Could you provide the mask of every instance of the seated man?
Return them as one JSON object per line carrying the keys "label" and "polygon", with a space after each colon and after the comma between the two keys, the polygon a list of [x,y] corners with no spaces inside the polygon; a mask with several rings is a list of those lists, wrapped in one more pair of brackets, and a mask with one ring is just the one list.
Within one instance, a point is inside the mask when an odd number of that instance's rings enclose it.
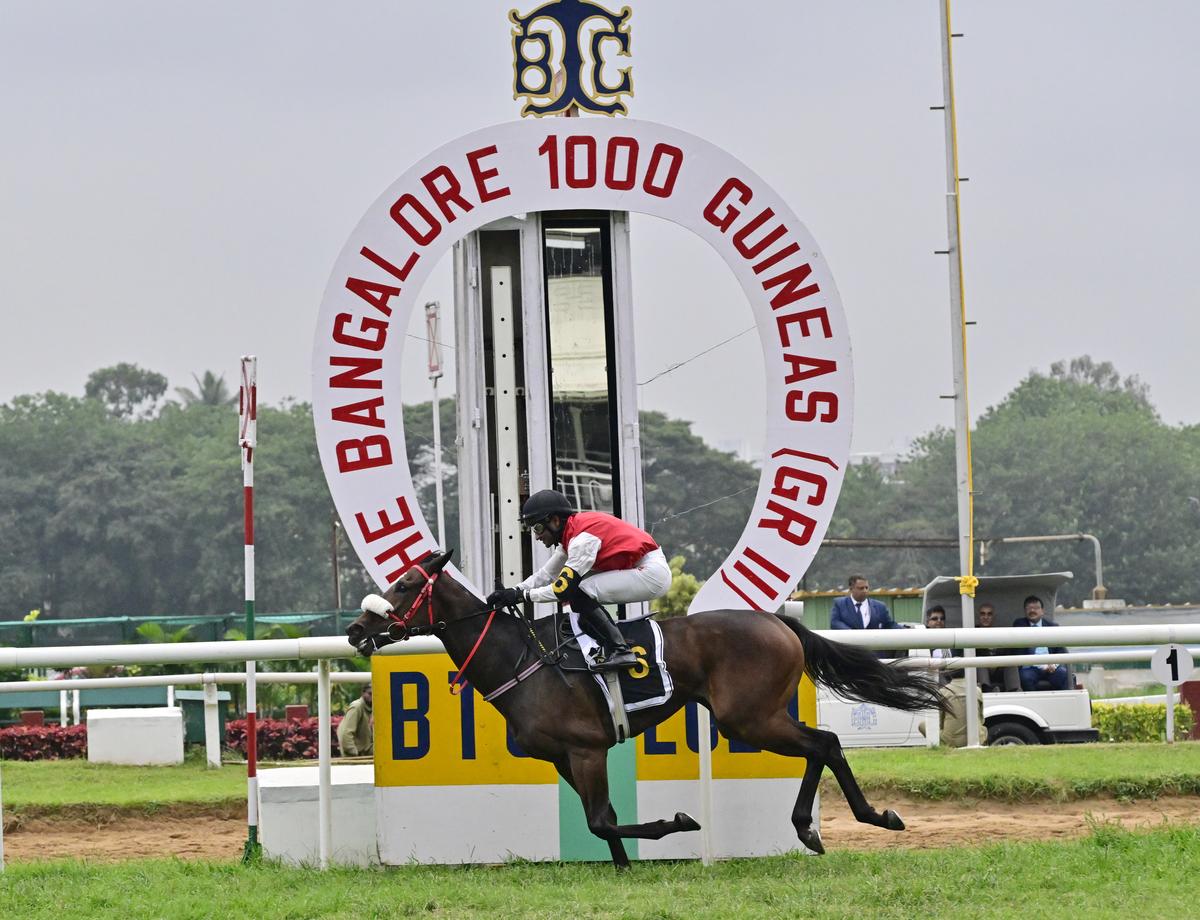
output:
{"label": "seated man", "polygon": [[[977,670],[980,688],[984,692],[999,692],[1018,689],[1019,684],[1016,679],[1015,668],[981,668]],[[983,602],[976,611],[977,627],[986,629],[995,627],[995,610],[992,602]],[[1012,650],[1000,648],[976,648],[976,655],[980,657],[992,657],[1010,654]]]}
{"label": "seated man", "polygon": [[[1021,666],[1019,670],[1022,690],[1029,691],[1039,689],[1042,683],[1047,684],[1049,689],[1058,690],[1067,690],[1068,671],[1065,665],[1059,664]],[[1058,624],[1044,616],[1043,602],[1036,596],[1028,596],[1024,602],[1025,616],[1015,619],[1012,626],[1040,628],[1057,627]],[[1040,644],[1024,650],[1025,654],[1043,655],[1050,654],[1065,654],[1068,650],[1063,647],[1052,647]]]}
{"label": "seated man", "polygon": [[[941,605],[936,605],[929,608],[925,614],[925,626],[930,629],[943,629],[946,625],[946,611]],[[961,657],[963,653],[961,649],[948,649],[936,648],[930,650],[930,656],[934,658],[942,658]],[[938,673],[939,684],[944,686],[950,683],[953,679],[963,676],[963,672],[941,669]]]}
{"label": "seated man", "polygon": [[638,665],[638,660],[602,605],[644,602],[666,595],[673,577],[665,555],[648,533],[612,515],[597,511],[576,512],[565,495],[553,490],[542,490],[529,497],[521,509],[521,521],[543,545],[557,547],[545,566],[515,587],[499,589],[488,596],[488,604],[511,606],[527,601],[567,603],[577,615],[581,630],[599,643],[598,656],[588,664],[595,670],[621,670]]}
{"label": "seated man", "polygon": [[[940,713],[940,745],[951,747],[966,747],[968,739],[967,729],[966,686],[964,670],[939,670],[940,693],[949,703],[949,712]],[[943,629],[946,625],[946,611],[941,605],[934,605],[927,610],[924,618],[926,627],[930,629]],[[981,697],[977,697],[978,729],[978,743],[985,744],[986,736]],[[959,649],[937,649],[930,649],[930,657],[939,658],[961,657],[964,653]],[[926,727],[922,723],[918,728],[924,735]]]}

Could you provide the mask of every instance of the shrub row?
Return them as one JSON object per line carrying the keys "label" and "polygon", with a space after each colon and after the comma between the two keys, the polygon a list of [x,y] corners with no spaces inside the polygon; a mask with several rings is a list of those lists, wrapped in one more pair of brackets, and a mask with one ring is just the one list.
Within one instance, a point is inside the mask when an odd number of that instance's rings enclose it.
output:
{"label": "shrub row", "polygon": [[[312,717],[304,720],[284,720],[266,719],[257,721],[257,757],[262,760],[317,759],[318,753],[319,719]],[[245,756],[247,735],[245,719],[229,721],[226,725],[226,746]],[[342,716],[335,716],[331,719],[332,741],[332,751],[335,756],[340,752],[336,732]]]}
{"label": "shrub row", "polygon": [[[1135,704],[1120,704],[1096,703],[1093,708],[1093,726],[1098,729],[1101,741],[1120,742],[1152,742],[1165,740],[1166,705],[1141,703]],[[1176,703],[1174,716],[1175,741],[1188,738],[1194,724],[1194,715],[1188,704]]]}
{"label": "shrub row", "polygon": [[33,726],[16,725],[0,729],[0,757],[11,760],[54,760],[86,756],[87,744],[87,728],[84,724],[65,727],[53,725]]}

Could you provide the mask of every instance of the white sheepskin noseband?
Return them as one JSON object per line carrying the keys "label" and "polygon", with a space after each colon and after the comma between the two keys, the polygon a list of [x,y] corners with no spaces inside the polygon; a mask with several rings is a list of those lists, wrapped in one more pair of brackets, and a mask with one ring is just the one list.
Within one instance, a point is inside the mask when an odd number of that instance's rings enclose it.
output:
{"label": "white sheepskin noseband", "polygon": [[380,617],[386,618],[395,608],[381,596],[377,594],[370,594],[364,597],[360,605],[360,609],[365,612],[373,614]]}

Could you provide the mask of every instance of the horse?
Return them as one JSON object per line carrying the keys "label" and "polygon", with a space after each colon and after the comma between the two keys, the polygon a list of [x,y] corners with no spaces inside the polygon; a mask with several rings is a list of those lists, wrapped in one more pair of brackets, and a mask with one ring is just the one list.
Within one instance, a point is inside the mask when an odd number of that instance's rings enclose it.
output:
{"label": "horse", "polygon": [[[661,621],[665,662],[675,684],[671,697],[658,707],[628,713],[631,737],[661,722],[692,700],[708,708],[722,735],[768,751],[807,760],[791,819],[800,843],[815,854],[825,850],[812,814],[819,778],[828,765],[858,822],[898,832],[906,826],[895,810],[876,811],[866,800],[845,757],[837,734],[798,722],[787,710],[803,674],[847,698],[913,712],[932,708],[945,711],[946,704],[933,678],[881,662],[873,652],[822,638],[792,618],[764,612],[720,610]],[[692,817],[680,811],[671,819],[621,825],[608,797],[607,750],[618,743],[605,700],[592,674],[555,668],[545,647],[555,645],[553,617],[532,622],[481,604],[475,594],[443,571],[454,552],[432,553],[406,570],[384,593],[364,600],[363,613],[346,628],[349,641],[366,657],[385,645],[416,635],[437,635],[463,676],[501,712],[523,752],[550,763],[580,797],[590,832],[607,843],[615,869],[630,867],[623,838],[659,839],[673,833],[701,829]]]}

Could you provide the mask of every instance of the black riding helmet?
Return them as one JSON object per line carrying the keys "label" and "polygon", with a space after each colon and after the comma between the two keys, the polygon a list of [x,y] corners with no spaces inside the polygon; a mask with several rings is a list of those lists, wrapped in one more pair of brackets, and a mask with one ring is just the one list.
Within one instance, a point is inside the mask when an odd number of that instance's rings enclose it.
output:
{"label": "black riding helmet", "polygon": [[522,506],[520,518],[521,523],[528,526],[547,520],[552,516],[557,515],[564,518],[576,512],[565,495],[557,491],[548,489],[533,493]]}

